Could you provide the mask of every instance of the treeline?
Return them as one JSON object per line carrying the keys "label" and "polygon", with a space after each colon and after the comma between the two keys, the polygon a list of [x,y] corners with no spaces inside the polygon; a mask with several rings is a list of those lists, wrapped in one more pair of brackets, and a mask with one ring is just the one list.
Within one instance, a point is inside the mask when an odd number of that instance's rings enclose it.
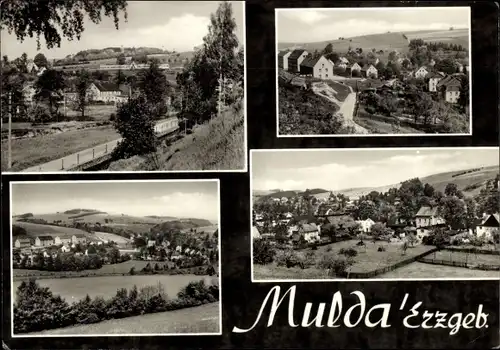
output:
{"label": "treeline", "polygon": [[446,51],[467,51],[467,49],[460,44],[456,44],[443,42],[426,42],[422,39],[413,39],[409,41],[409,48],[412,50],[416,49],[420,47],[425,46],[431,51],[437,51],[441,50]]}
{"label": "treeline", "polygon": [[452,175],[452,177],[456,177],[467,174],[474,172],[476,172],[482,170],[482,168],[476,168],[472,169],[465,171],[455,174]]}
{"label": "treeline", "polygon": [[[212,276],[218,274],[213,266],[214,265],[203,266],[202,264],[193,266],[180,267],[176,264],[168,265],[170,264],[161,264],[155,263],[153,267],[150,262],[140,270],[141,274],[155,274],[160,273],[163,271],[170,271],[175,270],[179,272],[179,274],[184,274],[183,272],[187,270],[186,274],[194,273],[196,275],[205,275]],[[129,275],[136,275],[137,272],[134,266],[129,271]]]}
{"label": "treeline", "polygon": [[48,287],[41,287],[34,279],[27,282],[22,282],[16,293],[17,297],[14,307],[14,333],[25,333],[65,327],[81,324],[90,324],[112,319],[117,319],[151,313],[176,310],[219,301],[219,285],[207,285],[204,280],[197,282],[191,282],[178,293],[176,298],[170,299],[165,292],[163,285],[159,283],[155,286],[147,286],[139,289],[135,285],[131,290],[123,289],[118,289],[115,296],[107,300],[101,297],[90,298],[89,296],[71,305],[58,295],[54,295]]}

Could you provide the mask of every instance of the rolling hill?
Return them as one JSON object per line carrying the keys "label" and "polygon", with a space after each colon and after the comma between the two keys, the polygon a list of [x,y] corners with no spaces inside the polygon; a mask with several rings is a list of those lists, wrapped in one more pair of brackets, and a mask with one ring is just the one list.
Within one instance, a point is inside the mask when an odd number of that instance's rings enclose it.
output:
{"label": "rolling hill", "polygon": [[[481,170],[464,173],[467,169],[463,171],[455,171],[436,174],[420,178],[423,183],[428,183],[434,187],[438,191],[443,191],[448,183],[454,183],[463,192],[465,196],[473,196],[477,194],[487,181],[495,178],[500,173],[499,166],[490,166],[479,169]],[[335,191],[332,191],[336,194],[341,193],[351,198],[356,198],[369,193],[372,191],[385,192],[393,187],[399,187],[399,184],[393,184],[389,185],[376,187],[367,187],[353,188]]]}
{"label": "rolling hill", "polygon": [[13,221],[12,224],[23,228],[26,230],[27,236],[36,237],[34,236],[45,235],[51,236],[64,235],[83,234],[89,238],[92,234],[85,231],[73,228],[54,226],[55,225],[50,225],[31,223],[19,221]]}
{"label": "rolling hill", "polygon": [[408,40],[420,38],[427,42],[438,42],[438,41],[456,44],[460,44],[465,47],[469,48],[468,29],[455,29],[453,30],[429,30],[406,32],[400,32],[375,34],[345,38],[342,40],[337,39],[333,40],[307,43],[296,43],[284,42],[278,43],[278,50],[297,48],[301,48],[312,51],[316,50],[320,51],[324,49],[327,44],[331,43],[333,47],[333,51],[341,53],[348,51],[349,47],[356,48],[361,48],[365,51],[370,51],[373,49],[390,51],[395,50],[399,52],[408,52]]}

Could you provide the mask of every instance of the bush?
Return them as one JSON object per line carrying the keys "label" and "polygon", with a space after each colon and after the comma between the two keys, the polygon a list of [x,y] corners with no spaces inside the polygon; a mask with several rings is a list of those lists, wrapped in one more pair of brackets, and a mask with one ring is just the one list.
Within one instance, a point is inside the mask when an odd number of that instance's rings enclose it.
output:
{"label": "bush", "polygon": [[339,250],[339,254],[343,255],[347,257],[353,257],[357,256],[358,253],[356,249],[352,248],[342,248]]}
{"label": "bush", "polygon": [[276,255],[275,260],[277,262],[277,266],[284,266],[288,268],[295,267],[297,266],[304,269],[306,265],[306,258],[302,255],[297,253],[292,249],[288,249],[284,250],[280,250]]}
{"label": "bush", "polygon": [[383,246],[379,246],[377,250],[378,252],[382,252],[386,251],[386,248]]}
{"label": "bush", "polygon": [[331,255],[324,255],[318,260],[317,267],[321,269],[327,270],[330,276],[340,276],[346,272],[348,268],[352,265],[353,261],[346,257],[335,257]]}
{"label": "bush", "polygon": [[273,262],[276,254],[275,250],[268,241],[262,240],[254,240],[253,245],[253,257],[254,263],[259,264],[268,264]]}

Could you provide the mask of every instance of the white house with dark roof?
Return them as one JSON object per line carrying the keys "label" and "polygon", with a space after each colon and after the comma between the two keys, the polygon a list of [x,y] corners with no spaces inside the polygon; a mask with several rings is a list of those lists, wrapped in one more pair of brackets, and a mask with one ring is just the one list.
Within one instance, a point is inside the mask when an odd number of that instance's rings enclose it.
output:
{"label": "white house with dark roof", "polygon": [[493,234],[495,231],[498,232],[500,228],[500,217],[498,213],[487,215],[483,218],[483,219],[481,223],[477,225],[476,232],[477,236],[485,238],[486,240],[490,240],[493,238]]}
{"label": "white house with dark roof", "polygon": [[444,225],[445,221],[438,213],[438,207],[422,206],[419,210],[415,216],[416,233],[417,237],[420,241],[423,237],[428,236],[433,228]]}
{"label": "white house with dark roof", "polygon": [[304,237],[305,241],[310,243],[316,241],[320,240],[320,227],[313,223],[308,223],[310,224],[301,224],[298,228],[298,235]]}
{"label": "white house with dark roof", "polygon": [[295,49],[297,50],[293,50],[288,58],[288,69],[289,71],[299,73],[301,64],[306,58],[308,56],[308,52],[306,50],[302,49]]}
{"label": "white house with dark roof", "polygon": [[429,92],[437,92],[437,85],[440,80],[443,79],[444,76],[440,73],[436,72],[430,72],[426,77],[427,80],[428,78],[428,88]]}
{"label": "white house with dark roof", "polygon": [[278,55],[278,67],[285,70],[288,70],[289,66],[288,65],[288,60],[290,56],[293,53],[290,51],[280,51]]}
{"label": "white house with dark roof", "polygon": [[378,70],[371,64],[366,64],[361,70],[363,76],[369,78],[374,78],[374,79],[378,78]]}
{"label": "white house with dark roof", "polygon": [[451,103],[457,103],[460,95],[460,90],[461,84],[460,80],[453,76],[449,75],[439,81],[436,86],[437,91],[441,93],[446,102]]}
{"label": "white house with dark roof", "polygon": [[425,66],[421,66],[423,67],[418,68],[414,73],[415,78],[422,79],[424,79],[429,73],[429,72]]}

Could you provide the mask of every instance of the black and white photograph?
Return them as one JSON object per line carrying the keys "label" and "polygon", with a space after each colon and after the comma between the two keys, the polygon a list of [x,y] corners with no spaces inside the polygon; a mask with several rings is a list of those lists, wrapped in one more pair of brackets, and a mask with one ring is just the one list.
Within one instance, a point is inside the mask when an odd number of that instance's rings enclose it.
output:
{"label": "black and white photograph", "polygon": [[499,147],[471,147],[467,148],[412,148],[251,150],[251,221],[253,282],[344,280],[414,280],[433,279],[437,280],[498,279],[500,267],[499,208]]}
{"label": "black and white photograph", "polygon": [[10,182],[11,196],[12,337],[78,336],[211,335],[221,334],[220,243],[219,180],[203,180],[56,181]]}
{"label": "black and white photograph", "polygon": [[[30,2],[2,2],[1,45],[2,58],[1,62],[2,172],[45,173],[90,172],[190,172],[213,171],[244,172],[247,167],[246,134],[245,49],[245,13],[243,1],[134,1],[118,0],[110,2],[75,3],[71,2],[33,7]],[[18,20],[24,15],[27,20],[20,25]]]}
{"label": "black and white photograph", "polygon": [[471,16],[470,7],[444,7],[308,8],[280,8],[275,10],[276,23],[277,137],[360,136],[472,135],[471,80],[471,35],[470,30]]}

